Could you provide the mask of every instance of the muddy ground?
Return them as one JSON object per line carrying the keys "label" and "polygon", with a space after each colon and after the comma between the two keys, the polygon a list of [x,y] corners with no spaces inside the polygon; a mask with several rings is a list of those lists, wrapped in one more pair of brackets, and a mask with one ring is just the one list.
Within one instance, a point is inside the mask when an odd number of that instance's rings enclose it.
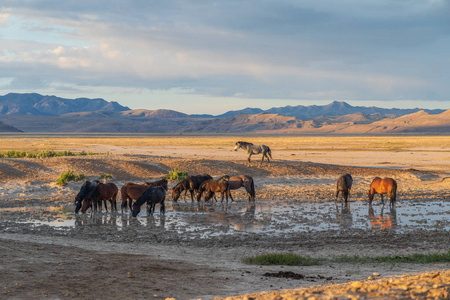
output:
{"label": "muddy ground", "polygon": [[[263,253],[288,252],[322,258],[331,258],[343,255],[378,256],[393,255],[400,256],[415,253],[443,253],[450,248],[449,219],[450,180],[447,165],[437,163],[427,170],[424,160],[411,162],[407,152],[403,161],[397,152],[395,161],[388,163],[384,157],[377,167],[365,167],[363,160],[346,166],[345,161],[314,161],[313,155],[306,163],[303,156],[290,154],[273,162],[271,166],[247,167],[243,153],[226,156],[218,156],[224,149],[209,149],[204,153],[183,148],[184,157],[155,151],[150,155],[127,149],[128,154],[111,151],[111,155],[38,159],[0,159],[0,268],[1,298],[21,299],[40,298],[63,299],[163,299],[169,297],[180,299],[225,297],[242,294],[291,289],[302,287],[330,285],[366,280],[370,281],[396,275],[448,269],[449,263],[417,264],[358,264],[326,263],[315,266],[255,266],[242,263],[243,258]],[[166,216],[161,216],[158,209],[153,216],[147,216],[144,210],[136,220],[126,212],[77,215],[73,213],[73,198],[81,186],[81,182],[71,182],[63,187],[54,184],[57,177],[69,169],[95,180],[101,174],[113,174],[111,181],[121,187],[126,181],[141,182],[160,178],[175,167],[193,174],[208,173],[215,177],[225,174],[246,174],[255,178],[257,198],[256,203],[249,203],[243,190],[232,192],[236,201],[227,203],[216,202],[200,203],[184,200],[174,203],[168,190]],[[395,178],[399,184],[398,203],[395,210],[382,206],[378,197],[371,213],[366,199],[369,184],[374,176]],[[338,176],[347,172],[353,175],[354,181],[349,208],[334,204],[335,183]],[[301,274],[297,279],[263,275],[280,271]],[[308,298],[305,293],[285,293],[287,299]],[[442,156],[448,160],[448,152]]]}

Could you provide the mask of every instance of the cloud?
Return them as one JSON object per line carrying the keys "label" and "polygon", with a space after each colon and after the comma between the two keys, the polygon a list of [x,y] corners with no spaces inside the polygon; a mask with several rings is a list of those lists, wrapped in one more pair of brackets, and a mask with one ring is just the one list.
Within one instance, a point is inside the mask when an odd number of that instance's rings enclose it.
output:
{"label": "cloud", "polygon": [[101,1],[90,2],[5,0],[6,13],[0,14],[0,26],[4,26],[0,35],[0,77],[14,78],[9,88],[30,87],[61,87],[70,91],[101,88],[164,90],[187,89],[199,95],[269,99],[375,99],[379,100],[426,99],[446,101],[449,91],[446,80],[450,71],[447,55],[450,46],[448,17],[450,10],[447,1],[358,1],[354,0],[301,2],[297,1]]}

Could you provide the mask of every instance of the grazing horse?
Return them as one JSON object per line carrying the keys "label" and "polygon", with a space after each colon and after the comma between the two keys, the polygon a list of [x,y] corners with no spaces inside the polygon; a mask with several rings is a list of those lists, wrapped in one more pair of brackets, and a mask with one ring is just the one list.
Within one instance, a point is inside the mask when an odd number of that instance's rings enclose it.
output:
{"label": "grazing horse", "polygon": [[200,188],[198,189],[197,196],[197,201],[200,201],[202,195],[205,191],[205,201],[207,201],[213,197],[216,191],[221,193],[221,200],[223,203],[224,196],[226,196],[227,203],[228,201],[228,197],[230,197],[232,201],[234,201],[230,193],[229,184],[227,180],[218,179],[220,180],[209,179],[201,184]]}
{"label": "grazing horse", "polygon": [[153,214],[156,204],[160,202],[160,214],[165,214],[165,206],[164,202],[166,194],[166,190],[160,186],[150,186],[145,190],[133,204],[132,211],[132,216],[135,217],[139,214],[142,205],[146,202],[147,204],[147,211],[148,215]]}
{"label": "grazing horse", "polygon": [[[230,191],[231,190],[235,190],[244,187],[247,193],[249,202],[251,201],[255,201],[255,190],[253,178],[247,175],[242,175],[230,176],[226,175],[222,177],[218,180],[224,180],[228,181]],[[231,193],[230,196],[231,198]]]}
{"label": "grazing horse", "polygon": [[335,201],[337,202],[338,196],[340,192],[341,194],[341,195],[344,199],[346,204],[347,203],[348,197],[352,186],[353,180],[351,175],[347,173],[345,173],[338,178],[336,190],[336,197]]}
{"label": "grazing horse", "polygon": [[127,203],[131,212],[132,208],[132,202],[138,198],[149,186],[162,186],[167,192],[168,188],[168,183],[167,179],[163,178],[163,179],[157,181],[151,182],[146,182],[143,184],[138,184],[130,182],[123,185],[121,189],[121,196],[122,200],[121,209],[127,209]]}
{"label": "grazing horse", "polygon": [[78,213],[81,208],[82,204],[82,202],[86,197],[94,186],[100,182],[97,180],[93,180],[95,181],[85,181],[83,185],[81,186],[80,190],[77,195],[75,199],[75,213]]}
{"label": "grazing horse", "polygon": [[267,159],[269,167],[270,165],[270,159],[272,159],[271,151],[269,147],[265,145],[255,145],[251,143],[241,141],[237,141],[239,142],[236,142],[234,150],[236,151],[240,148],[246,151],[248,158],[248,162],[249,166],[252,166],[250,158],[253,154],[261,154],[262,152],[262,159],[259,165],[260,166],[261,166],[263,162],[265,156]]}
{"label": "grazing horse", "polygon": [[391,207],[395,205],[396,198],[397,184],[395,180],[391,178],[386,178],[382,179],[378,177],[374,178],[370,186],[369,194],[368,195],[369,201],[369,205],[371,205],[374,197],[374,194],[380,194],[382,203],[384,206],[384,203],[383,194],[387,194],[389,196],[390,200],[390,205]]}
{"label": "grazing horse", "polygon": [[113,183],[107,183],[105,184],[100,182],[94,186],[86,197],[82,202],[81,213],[85,213],[88,208],[94,203],[94,211],[97,211],[97,204],[101,212],[101,202],[104,201],[105,210],[107,211],[107,205],[106,201],[109,200],[111,204],[111,210],[117,211],[116,199],[118,192],[117,186]]}
{"label": "grazing horse", "polygon": [[189,191],[191,195],[191,201],[194,201],[194,192],[197,192],[199,189],[201,184],[206,181],[213,178],[211,176],[207,174],[202,174],[204,175],[199,175],[189,176],[185,179],[181,181],[175,186],[172,189],[172,197],[175,202],[178,200],[183,190],[184,192],[185,190],[185,197],[188,190]]}

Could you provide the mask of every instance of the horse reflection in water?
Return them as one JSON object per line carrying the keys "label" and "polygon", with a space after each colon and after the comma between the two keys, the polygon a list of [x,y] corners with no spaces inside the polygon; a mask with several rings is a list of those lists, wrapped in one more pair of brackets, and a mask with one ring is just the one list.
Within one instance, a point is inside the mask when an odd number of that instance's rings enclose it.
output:
{"label": "horse reflection in water", "polygon": [[383,216],[384,206],[382,206],[380,215],[375,215],[374,210],[372,206],[369,206],[369,217],[372,230],[373,229],[379,230],[394,229],[397,227],[397,215],[395,207],[391,206],[388,214],[387,216]]}
{"label": "horse reflection in water", "polygon": [[118,226],[117,219],[117,214],[113,213],[111,214],[98,214],[82,215],[76,214],[75,217],[75,227],[90,226],[111,226],[116,227]]}
{"label": "horse reflection in water", "polygon": [[350,203],[346,201],[345,206],[342,201],[339,209],[339,207],[337,203],[336,204],[336,218],[338,222],[340,227],[343,228],[347,229],[351,228],[353,224],[353,220],[352,215],[350,208]]}

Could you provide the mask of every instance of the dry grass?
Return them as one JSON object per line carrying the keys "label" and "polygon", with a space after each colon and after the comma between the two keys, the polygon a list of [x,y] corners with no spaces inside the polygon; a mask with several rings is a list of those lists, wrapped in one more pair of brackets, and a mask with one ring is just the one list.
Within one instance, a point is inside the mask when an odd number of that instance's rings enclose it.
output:
{"label": "dry grass", "polygon": [[109,135],[105,137],[98,135],[87,136],[41,135],[21,137],[21,136],[2,135],[0,139],[0,152],[11,150],[22,151],[29,151],[52,150],[58,151],[69,150],[83,150],[88,151],[93,147],[97,145],[128,147],[160,147],[164,146],[199,147],[233,147],[234,143],[239,140],[248,141],[257,144],[264,143],[275,149],[300,149],[341,150],[345,149],[354,150],[371,150],[378,149],[399,151],[413,149],[424,149],[438,151],[448,151],[450,147],[450,136],[386,136],[382,137],[362,136],[337,137],[333,136],[314,137],[264,136],[216,136],[138,136],[128,137],[120,135]]}

